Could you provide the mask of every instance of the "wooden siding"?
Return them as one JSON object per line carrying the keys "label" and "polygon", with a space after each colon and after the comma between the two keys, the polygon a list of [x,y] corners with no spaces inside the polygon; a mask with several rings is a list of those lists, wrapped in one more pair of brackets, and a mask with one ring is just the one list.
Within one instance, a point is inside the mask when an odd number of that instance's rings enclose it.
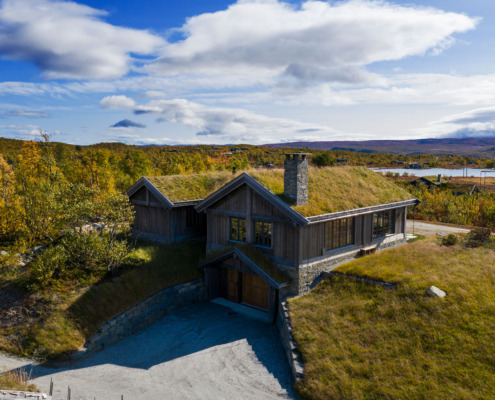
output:
{"label": "wooden siding", "polygon": [[[158,235],[162,237],[165,242],[172,243],[194,237],[203,236],[206,234],[205,223],[206,223],[204,215],[198,215],[193,206],[175,207],[171,209],[164,208],[157,198],[144,186],[130,197],[131,202],[135,211],[135,218],[133,228],[137,233]],[[187,214],[194,214],[195,218],[196,224],[191,224],[191,218],[189,218],[190,226],[188,226]]]}
{"label": "wooden siding", "polygon": [[135,217],[133,229],[138,232],[150,233],[159,235],[168,236],[169,230],[169,210],[161,208],[138,205],[133,205],[135,212]]}
{"label": "wooden siding", "polygon": [[[326,222],[322,222],[309,225],[302,229],[302,233],[301,256],[300,261],[322,256],[326,254]],[[360,246],[365,246],[369,244],[373,241],[372,235],[373,213],[355,216],[354,219],[354,244]],[[404,233],[404,217],[405,207],[395,209],[395,220],[394,233]]]}
{"label": "wooden siding", "polygon": [[248,243],[254,243],[254,222],[258,219],[272,224],[272,246],[270,249],[262,248],[267,255],[294,262],[295,250],[297,244],[295,236],[296,229],[292,222],[281,212],[247,186],[243,186],[226,197],[207,210],[208,217],[207,230],[207,242],[210,247],[225,246],[232,244],[229,240],[230,236],[230,217],[246,218],[246,235]]}
{"label": "wooden siding", "polygon": [[325,237],[325,228],[326,222],[322,222],[320,223],[312,224],[307,226],[303,228],[302,243],[302,260],[304,260],[324,255],[324,251],[326,238]]}

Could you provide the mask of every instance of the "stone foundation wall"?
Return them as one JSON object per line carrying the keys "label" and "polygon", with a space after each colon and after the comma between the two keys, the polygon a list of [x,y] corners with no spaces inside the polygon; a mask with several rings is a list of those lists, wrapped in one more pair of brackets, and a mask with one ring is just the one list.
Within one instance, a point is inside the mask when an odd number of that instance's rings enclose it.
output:
{"label": "stone foundation wall", "polygon": [[292,373],[294,381],[297,382],[302,379],[304,372],[304,365],[302,361],[302,357],[298,350],[297,345],[292,334],[292,326],[288,310],[288,305],[286,301],[283,301],[279,303],[276,325],[278,329],[283,347],[285,351]]}
{"label": "stone foundation wall", "polygon": [[206,300],[205,292],[204,279],[201,278],[196,280],[177,285],[163,290],[159,292],[115,317],[100,327],[97,333],[86,341],[83,349],[75,354],[74,358],[80,358],[88,353],[97,351],[135,332],[144,328],[163,316],[175,310],[180,307],[201,302]]}
{"label": "stone foundation wall", "polygon": [[[352,246],[347,249],[342,249],[340,252],[329,255],[307,260],[300,265],[298,281],[299,294],[305,293],[314,287],[315,285],[321,281],[320,273],[324,272],[328,272],[340,265],[361,257],[360,247],[356,246]],[[406,239],[404,234],[397,234],[382,238],[376,239],[371,243],[366,246],[375,245],[377,246],[376,250],[379,251],[389,248],[398,246],[406,243]]]}

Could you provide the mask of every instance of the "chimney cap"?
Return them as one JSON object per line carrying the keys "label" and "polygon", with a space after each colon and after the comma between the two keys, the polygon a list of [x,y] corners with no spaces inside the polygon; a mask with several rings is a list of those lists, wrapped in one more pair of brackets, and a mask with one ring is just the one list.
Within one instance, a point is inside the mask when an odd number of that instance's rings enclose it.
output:
{"label": "chimney cap", "polygon": [[311,153],[304,153],[300,152],[302,153],[284,153],[284,156],[285,154],[287,160],[290,160],[291,158],[295,160],[299,159],[299,156],[301,156],[301,159],[304,160],[306,159],[306,156],[313,154]]}

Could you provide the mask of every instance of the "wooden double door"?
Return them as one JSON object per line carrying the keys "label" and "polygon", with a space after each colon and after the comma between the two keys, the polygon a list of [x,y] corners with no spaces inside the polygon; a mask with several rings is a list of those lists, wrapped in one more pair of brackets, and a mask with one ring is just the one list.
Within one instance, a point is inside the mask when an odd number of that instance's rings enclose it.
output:
{"label": "wooden double door", "polygon": [[256,275],[252,274],[243,273],[236,270],[228,269],[228,277],[227,298],[232,301],[243,303],[268,311],[269,305],[269,286],[266,281]]}

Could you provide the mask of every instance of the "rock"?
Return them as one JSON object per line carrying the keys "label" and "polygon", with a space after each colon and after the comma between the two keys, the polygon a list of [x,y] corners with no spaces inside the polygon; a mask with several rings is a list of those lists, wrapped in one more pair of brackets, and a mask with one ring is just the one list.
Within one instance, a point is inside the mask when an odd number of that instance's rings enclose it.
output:
{"label": "rock", "polygon": [[3,250],[0,251],[0,256],[7,256],[8,254],[9,253]]}
{"label": "rock", "polygon": [[433,297],[438,297],[442,298],[446,296],[447,294],[446,292],[440,289],[435,286],[430,286],[426,291],[426,295]]}
{"label": "rock", "polygon": [[439,232],[435,235],[442,237],[446,237],[448,235],[444,232]]}

